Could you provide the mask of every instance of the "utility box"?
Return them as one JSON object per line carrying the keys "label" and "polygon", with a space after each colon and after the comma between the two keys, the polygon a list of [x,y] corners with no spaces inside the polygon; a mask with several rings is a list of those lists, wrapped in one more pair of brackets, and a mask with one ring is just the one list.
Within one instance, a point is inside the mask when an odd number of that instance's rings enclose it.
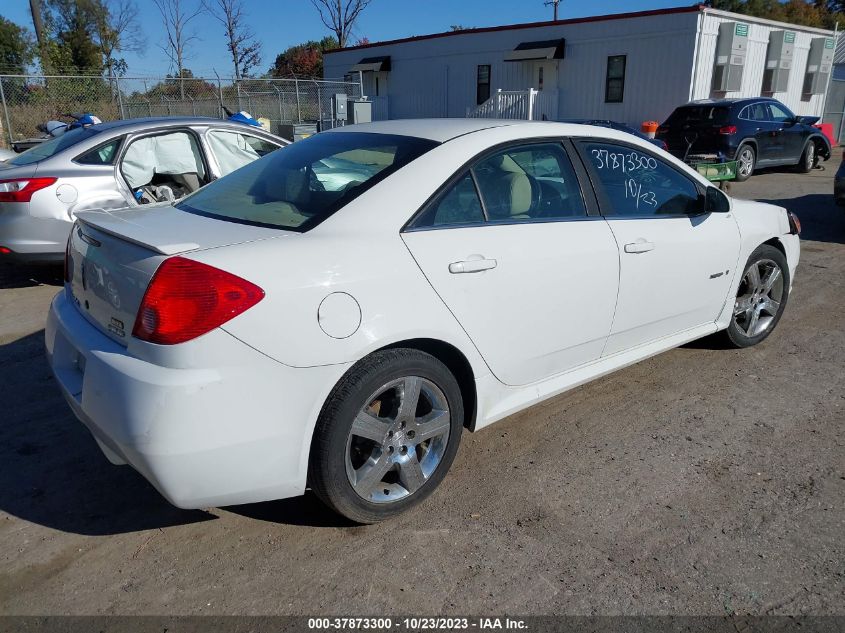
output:
{"label": "utility box", "polygon": [[290,141],[297,141],[302,140],[317,133],[317,125],[312,123],[301,123],[299,124],[283,124],[279,126],[278,135]]}
{"label": "utility box", "polygon": [[718,92],[739,91],[741,88],[743,72],[747,55],[749,24],[737,22],[725,22],[720,25],[716,51],[713,77],[712,90]]}
{"label": "utility box", "polygon": [[353,124],[366,123],[372,122],[372,102],[365,100],[349,100],[348,107],[351,114],[351,120]]}
{"label": "utility box", "polygon": [[344,93],[339,93],[334,95],[332,100],[333,106],[333,118],[337,121],[348,121],[348,108],[347,104],[348,96]]}
{"label": "utility box", "polygon": [[802,91],[804,95],[823,94],[827,87],[833,63],[835,48],[835,42],[833,38],[818,37],[812,39],[808,56],[807,67]]}
{"label": "utility box", "polygon": [[766,57],[766,64],[763,77],[762,92],[772,93],[777,92],[786,92],[788,88],[789,77],[793,64],[796,33],[792,31],[772,31],[769,36],[769,42]]}

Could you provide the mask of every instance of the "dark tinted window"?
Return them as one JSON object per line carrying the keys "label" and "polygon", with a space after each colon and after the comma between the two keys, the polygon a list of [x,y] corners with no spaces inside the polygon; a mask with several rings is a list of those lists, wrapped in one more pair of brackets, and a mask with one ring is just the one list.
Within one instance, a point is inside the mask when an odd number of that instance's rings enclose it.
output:
{"label": "dark tinted window", "polygon": [[697,187],[692,180],[661,160],[648,153],[628,147],[606,143],[586,142],[582,145],[605,194],[606,203],[601,206],[603,215],[626,216],[654,216],[698,213],[702,208]]}
{"label": "dark tinted window", "polygon": [[434,141],[406,136],[366,133],[340,132],[318,134],[263,157],[208,185],[175,206],[181,210],[237,222],[304,231],[316,225],[378,182],[437,145]]}
{"label": "dark tinted window", "polygon": [[730,114],[728,108],[724,106],[702,105],[694,105],[677,108],[671,115],[664,125],[671,126],[689,124],[702,124],[723,125],[729,122]]}
{"label": "dark tinted window", "polygon": [[82,141],[87,140],[101,131],[92,126],[87,128],[80,128],[67,132],[63,135],[41,143],[9,160],[6,164],[21,165],[26,165],[38,162],[51,157],[68,148],[73,146]]}
{"label": "dark tinted window", "polygon": [[453,225],[470,224],[484,222],[485,218],[474,182],[470,174],[466,173],[450,188],[435,201],[413,224],[413,228],[446,226]]}
{"label": "dark tinted window", "polygon": [[110,165],[114,162],[121,139],[119,138],[113,140],[85,153],[74,160],[78,163],[92,165]]}
{"label": "dark tinted window", "polygon": [[624,87],[626,67],[626,55],[609,56],[607,60],[606,81],[606,92],[605,101],[609,103],[622,103],[624,95]]}
{"label": "dark tinted window", "polygon": [[490,99],[490,85],[491,65],[479,65],[477,68],[477,104],[479,105]]}
{"label": "dark tinted window", "polygon": [[742,112],[740,118],[742,118],[753,121],[765,121],[769,120],[768,112],[765,103],[756,103],[745,107]]}
{"label": "dark tinted window", "polygon": [[778,122],[782,122],[790,120],[794,118],[794,115],[783,106],[775,103],[769,103],[768,106],[770,113],[770,120]]}

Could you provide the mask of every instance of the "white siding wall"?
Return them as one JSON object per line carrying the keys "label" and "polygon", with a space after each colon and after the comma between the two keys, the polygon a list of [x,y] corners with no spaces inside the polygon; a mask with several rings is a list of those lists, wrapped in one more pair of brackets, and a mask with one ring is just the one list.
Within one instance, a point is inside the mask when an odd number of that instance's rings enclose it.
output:
{"label": "white siding wall", "polygon": [[[699,62],[693,89],[693,99],[716,97],[747,97],[760,96],[770,31],[782,30],[786,27],[762,23],[756,23],[746,16],[727,16],[708,13],[703,16]],[[738,20],[749,25],[748,45],[747,54],[742,80],[742,89],[736,92],[718,93],[711,92],[715,53],[720,23]],[[795,51],[787,92],[780,92],[770,95],[784,103],[798,115],[821,116],[824,99],[824,95],[815,95],[808,99],[801,95],[811,39],[824,36],[821,32],[817,33],[799,30],[800,27],[790,27],[796,32]]]}
{"label": "white siding wall", "polygon": [[[325,77],[342,77],[350,67],[366,57],[390,55],[392,67],[389,80],[389,109],[391,118],[436,117],[464,117],[468,107],[476,106],[476,74],[478,65],[491,65],[491,90],[524,90],[533,86],[535,65],[530,62],[504,62],[504,55],[522,42],[566,38],[566,58],[558,62],[559,118],[609,118],[638,126],[644,120],[665,118],[677,104],[688,100],[694,53],[698,13],[691,12],[637,18],[465,34],[330,53],[325,60]],[[604,104],[607,56],[627,54],[627,64],[624,103]],[[554,85],[553,78],[546,76],[546,85]],[[365,93],[369,82],[365,76]]]}
{"label": "white siding wall", "polygon": [[[534,62],[503,62],[505,54],[522,42],[566,38],[565,59],[557,61],[558,118],[607,118],[638,127],[645,120],[663,121],[675,107],[694,98],[760,96],[769,31],[785,28],[722,12],[689,12],[455,35],[329,53],[325,59],[325,78],[339,78],[364,57],[391,55],[392,68],[387,81],[381,81],[381,95],[387,95],[390,118],[439,117],[463,117],[476,103],[476,66],[488,63],[491,67],[491,93],[497,90],[525,90],[534,86]],[[749,24],[749,44],[741,91],[718,94],[710,93],[719,23],[736,20]],[[796,28],[795,56],[788,92],[773,94],[800,115],[822,115],[822,94],[803,101],[801,93],[810,39],[824,35]],[[620,104],[604,103],[607,56],[627,55],[624,101]],[[365,73],[365,93],[373,94],[371,73]],[[554,86],[554,81],[547,74],[546,85]]]}

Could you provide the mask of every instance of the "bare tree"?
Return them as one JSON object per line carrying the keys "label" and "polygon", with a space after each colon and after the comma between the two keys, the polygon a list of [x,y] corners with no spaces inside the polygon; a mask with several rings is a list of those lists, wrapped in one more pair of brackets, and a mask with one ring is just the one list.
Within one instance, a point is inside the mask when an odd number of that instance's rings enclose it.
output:
{"label": "bare tree", "polygon": [[256,39],[253,31],[245,23],[245,17],[243,0],[203,0],[204,5],[208,10],[224,27],[227,40],[227,47],[232,57],[236,80],[248,75],[250,69],[259,65],[261,61],[261,45]]}
{"label": "bare tree", "polygon": [[346,47],[350,35],[356,21],[362,11],[370,4],[373,0],[310,0],[318,11],[321,19],[325,26],[331,30],[335,35],[341,48]]}
{"label": "bare tree", "polygon": [[198,38],[195,32],[190,30],[189,25],[202,11],[202,5],[196,5],[190,8],[181,0],[152,0],[162,15],[165,32],[165,43],[160,46],[177,70],[176,76],[180,79],[180,95],[183,100],[185,96],[184,87],[185,63],[189,57],[188,50],[191,43]]}
{"label": "bare tree", "polygon": [[103,64],[111,80],[126,67],[125,60],[116,58],[116,54],[123,52],[139,52],[144,50],[146,42],[140,27],[137,4],[132,0],[89,0],[91,8],[93,34],[103,58]]}

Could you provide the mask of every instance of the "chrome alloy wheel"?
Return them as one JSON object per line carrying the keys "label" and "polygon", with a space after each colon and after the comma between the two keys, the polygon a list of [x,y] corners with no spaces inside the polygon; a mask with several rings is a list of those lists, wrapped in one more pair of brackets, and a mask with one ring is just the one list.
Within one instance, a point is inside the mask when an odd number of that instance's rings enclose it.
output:
{"label": "chrome alloy wheel", "polygon": [[755,160],[754,151],[746,145],[738,157],[738,170],[741,177],[745,178],[752,176],[754,165],[754,158]]}
{"label": "chrome alloy wheel", "polygon": [[390,503],[411,495],[424,485],[443,459],[448,444],[451,424],[449,405],[444,394],[432,381],[416,376],[407,376],[387,383],[370,396],[355,418],[347,440],[346,455],[346,469],[348,480],[357,494],[365,500],[376,503]]}
{"label": "chrome alloy wheel", "polygon": [[740,285],[735,303],[733,318],[740,332],[750,338],[758,336],[765,332],[772,327],[779,310],[784,294],[784,280],[780,267],[773,261],[769,259],[761,259],[751,264],[746,272]]}
{"label": "chrome alloy wheel", "polygon": [[808,172],[813,169],[815,165],[815,144],[812,142],[810,142],[807,147],[805,151],[805,167]]}

